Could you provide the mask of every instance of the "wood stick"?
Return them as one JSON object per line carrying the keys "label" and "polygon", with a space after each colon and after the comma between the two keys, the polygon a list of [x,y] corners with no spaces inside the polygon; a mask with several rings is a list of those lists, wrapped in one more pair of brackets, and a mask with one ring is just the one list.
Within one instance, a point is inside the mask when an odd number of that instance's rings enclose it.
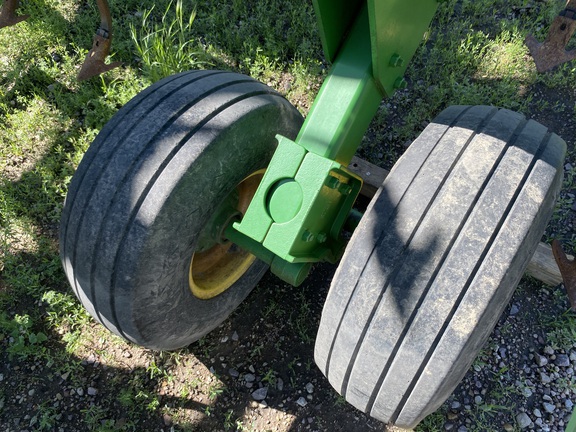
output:
{"label": "wood stick", "polygon": [[[538,246],[527,268],[526,273],[535,278],[548,285],[555,286],[562,283],[562,277],[553,255],[551,246],[541,242]],[[361,194],[367,197],[372,198],[388,174],[388,171],[357,157],[354,157],[348,168],[361,177],[364,181]],[[567,257],[571,260],[574,259],[571,255]]]}

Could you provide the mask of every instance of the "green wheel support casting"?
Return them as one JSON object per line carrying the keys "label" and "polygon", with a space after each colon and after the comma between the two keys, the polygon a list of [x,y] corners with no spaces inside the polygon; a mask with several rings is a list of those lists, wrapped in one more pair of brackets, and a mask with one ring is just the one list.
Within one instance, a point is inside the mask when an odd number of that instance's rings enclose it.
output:
{"label": "green wheel support casting", "polygon": [[223,228],[235,217],[245,212],[276,146],[276,133],[294,138],[303,122],[300,114],[282,97],[270,88],[243,75],[217,71],[196,71],[181,74],[162,80],[140,94],[119,111],[103,129],[87,152],[71,183],[61,222],[60,248],[64,269],[77,296],[94,318],[115,333],[135,343],[156,349],[174,349],[185,346],[198,339],[220,324],[250,292],[267,269],[267,265],[222,238]]}
{"label": "green wheel support casting", "polygon": [[561,184],[565,143],[541,125],[513,112],[489,107],[452,107],[443,112],[420,136],[400,159],[378,192],[353,235],[334,278],[324,307],[315,347],[315,360],[334,388],[357,408],[384,422],[410,428],[438,408],[453,391],[475,358],[507,304],[543,233]]}

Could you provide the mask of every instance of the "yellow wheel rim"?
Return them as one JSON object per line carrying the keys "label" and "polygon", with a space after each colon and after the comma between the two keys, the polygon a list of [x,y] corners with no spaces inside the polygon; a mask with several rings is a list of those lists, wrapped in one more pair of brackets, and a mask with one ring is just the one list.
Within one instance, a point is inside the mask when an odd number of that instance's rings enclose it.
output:
{"label": "yellow wheel rim", "polygon": [[[231,243],[231,241],[223,244],[216,244],[209,249],[201,252],[196,252],[192,257],[189,272],[189,286],[194,296],[201,299],[211,299],[222,293],[232,286],[248,269],[256,259],[255,256]],[[264,170],[260,170],[250,175],[239,184],[236,189],[239,196],[237,210],[244,215],[250,203],[263,176]]]}

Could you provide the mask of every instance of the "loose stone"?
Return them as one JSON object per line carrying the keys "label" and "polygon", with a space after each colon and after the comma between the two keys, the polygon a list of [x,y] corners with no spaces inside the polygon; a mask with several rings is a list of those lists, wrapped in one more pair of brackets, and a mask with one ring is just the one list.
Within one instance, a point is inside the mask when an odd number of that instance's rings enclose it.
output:
{"label": "loose stone", "polygon": [[535,354],[534,357],[536,364],[540,367],[544,366],[548,364],[548,361],[546,357],[539,354]]}
{"label": "loose stone", "polygon": [[254,382],[256,378],[254,374],[245,374],[244,379],[247,382]]}
{"label": "loose stone", "polygon": [[551,378],[546,374],[545,373],[541,373],[540,376],[541,382],[545,384],[549,383],[551,382]]}
{"label": "loose stone", "polygon": [[570,362],[569,357],[565,354],[558,354],[554,362],[555,364],[556,365],[560,367],[566,367],[570,366]]}
{"label": "loose stone", "polygon": [[231,377],[235,378],[239,377],[239,373],[236,369],[232,368],[230,368],[228,372]]}
{"label": "loose stone", "polygon": [[311,383],[307,383],[306,386],[306,391],[311,394],[314,392],[314,385]]}
{"label": "loose stone", "polygon": [[521,429],[525,429],[529,427],[532,423],[532,421],[529,416],[526,413],[522,412],[516,416],[516,420],[518,425]]}
{"label": "loose stone", "polygon": [[308,404],[307,400],[303,397],[300,397],[296,402],[299,406],[304,407]]}
{"label": "loose stone", "polygon": [[546,412],[551,413],[553,413],[555,410],[555,405],[552,404],[544,401],[543,406]]}
{"label": "loose stone", "polygon": [[253,399],[257,401],[261,401],[265,399],[267,395],[268,388],[267,387],[263,387],[254,391],[252,394]]}

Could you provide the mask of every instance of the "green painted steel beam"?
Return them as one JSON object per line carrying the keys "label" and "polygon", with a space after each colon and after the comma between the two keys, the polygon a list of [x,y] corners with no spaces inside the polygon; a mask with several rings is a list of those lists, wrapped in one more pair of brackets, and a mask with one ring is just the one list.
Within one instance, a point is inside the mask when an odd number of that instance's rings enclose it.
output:
{"label": "green painted steel beam", "polygon": [[389,97],[401,85],[401,81],[409,62],[416,51],[438,7],[438,0],[367,0],[370,26],[371,47],[373,62],[373,76]]}
{"label": "green painted steel beam", "polygon": [[334,62],[347,34],[365,1],[366,0],[314,0],[313,3],[317,19],[317,23],[324,52],[327,61]]}
{"label": "green painted steel beam", "polygon": [[382,99],[383,95],[372,75],[372,57],[367,9],[363,8],[346,41],[321,88],[317,97],[297,138],[296,142],[309,151],[326,158],[337,161],[346,166],[353,157],[370,122],[377,110]]}

